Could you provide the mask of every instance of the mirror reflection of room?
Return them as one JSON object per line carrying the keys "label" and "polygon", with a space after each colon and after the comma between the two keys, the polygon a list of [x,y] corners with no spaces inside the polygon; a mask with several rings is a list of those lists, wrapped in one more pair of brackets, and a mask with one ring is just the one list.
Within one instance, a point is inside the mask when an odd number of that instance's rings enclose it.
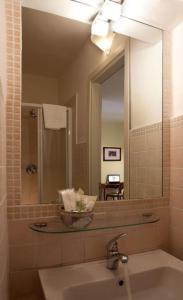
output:
{"label": "mirror reflection of room", "polygon": [[120,200],[124,198],[124,193],[123,189],[124,183],[124,68],[125,67],[121,68],[102,83],[102,88],[101,86],[102,94],[101,117],[101,183],[99,184],[100,188],[100,200]]}
{"label": "mirror reflection of room", "polygon": [[[162,54],[161,31],[146,25],[122,17],[115,25],[107,38],[107,45],[105,39],[91,34],[91,27],[89,23],[81,22],[46,12],[23,7],[22,12],[23,45],[22,58],[22,198],[21,204],[52,203],[58,203],[58,191],[70,188],[81,189],[87,194],[97,196],[100,201],[112,201],[142,198],[159,197],[162,193]],[[108,46],[106,51],[100,49],[101,43]],[[146,117],[153,114],[153,118]],[[143,88],[146,80],[146,89]],[[142,122],[138,122],[139,117]]]}
{"label": "mirror reflection of room", "polygon": [[89,25],[55,15],[28,8],[22,8],[23,37],[22,82],[22,201],[24,204],[45,203],[53,203],[57,201],[58,195],[58,190],[62,190],[67,188],[72,187],[72,149],[76,143],[76,134],[75,130],[76,116],[76,99],[67,99],[67,105],[63,99],[63,82],[62,78],[66,68],[71,62],[90,34]]}
{"label": "mirror reflection of room", "polygon": [[162,195],[162,136],[162,115],[163,117],[162,107],[162,37],[160,32],[154,42],[145,42],[134,39],[131,39],[130,46],[130,56],[131,60],[130,67],[130,91],[131,95],[130,100],[130,179],[130,199],[158,197]]}

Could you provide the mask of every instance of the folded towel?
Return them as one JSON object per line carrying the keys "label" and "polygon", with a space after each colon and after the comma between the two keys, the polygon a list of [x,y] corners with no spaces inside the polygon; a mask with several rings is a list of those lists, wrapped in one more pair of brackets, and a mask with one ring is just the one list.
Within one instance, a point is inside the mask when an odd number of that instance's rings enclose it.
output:
{"label": "folded towel", "polygon": [[77,192],[73,189],[65,189],[67,190],[58,191],[59,197],[63,203],[65,211],[70,212],[87,212],[92,211],[96,202],[97,198],[97,196],[94,196],[84,195],[84,193],[80,188]]}
{"label": "folded towel", "polygon": [[43,108],[44,120],[45,128],[49,129],[58,130],[62,128],[66,128],[67,124],[66,117],[66,107],[64,106],[48,104],[43,104]]}
{"label": "folded towel", "polygon": [[76,210],[75,197],[75,193],[74,189],[68,189],[66,190],[59,191],[57,192],[61,195],[63,202],[65,211],[74,211]]}

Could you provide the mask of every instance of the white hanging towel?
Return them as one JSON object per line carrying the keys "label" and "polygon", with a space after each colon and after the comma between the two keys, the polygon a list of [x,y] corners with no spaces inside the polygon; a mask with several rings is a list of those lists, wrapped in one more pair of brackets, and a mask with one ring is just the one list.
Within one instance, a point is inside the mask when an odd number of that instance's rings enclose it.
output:
{"label": "white hanging towel", "polygon": [[66,107],[64,106],[48,104],[43,104],[43,108],[44,120],[45,128],[49,129],[58,130],[62,128],[66,128],[67,124],[66,119]]}

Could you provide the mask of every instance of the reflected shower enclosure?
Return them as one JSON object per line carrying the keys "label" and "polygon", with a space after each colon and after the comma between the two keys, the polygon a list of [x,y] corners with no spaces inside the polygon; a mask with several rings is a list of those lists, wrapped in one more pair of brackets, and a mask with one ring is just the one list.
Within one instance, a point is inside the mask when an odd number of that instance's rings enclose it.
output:
{"label": "reflected shower enclosure", "polygon": [[70,147],[69,138],[71,139],[71,132],[69,129],[69,118],[71,121],[71,113],[70,108],[67,113],[67,128],[56,130],[45,129],[44,122],[42,105],[22,103],[22,166],[21,164],[22,172],[22,200],[24,204],[49,203],[55,203],[57,200],[58,194],[57,192],[70,186],[71,182],[69,178],[69,167],[67,163],[68,159],[69,147]]}

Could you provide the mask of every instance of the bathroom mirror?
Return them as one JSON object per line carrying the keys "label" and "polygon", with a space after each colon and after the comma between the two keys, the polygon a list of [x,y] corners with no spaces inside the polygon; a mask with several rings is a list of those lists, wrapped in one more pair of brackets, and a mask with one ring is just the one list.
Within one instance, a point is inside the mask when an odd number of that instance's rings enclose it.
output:
{"label": "bathroom mirror", "polygon": [[91,40],[91,29],[89,24],[45,12],[23,7],[22,12],[23,43],[22,52],[22,182],[22,204],[53,203],[57,202],[58,190],[72,187],[77,188],[81,187],[86,193],[97,195],[100,201],[113,201],[120,200],[158,197],[162,196],[162,57],[162,34],[160,30],[122,17],[120,22],[116,23],[113,29],[116,33],[113,37],[110,53],[103,53]]}

